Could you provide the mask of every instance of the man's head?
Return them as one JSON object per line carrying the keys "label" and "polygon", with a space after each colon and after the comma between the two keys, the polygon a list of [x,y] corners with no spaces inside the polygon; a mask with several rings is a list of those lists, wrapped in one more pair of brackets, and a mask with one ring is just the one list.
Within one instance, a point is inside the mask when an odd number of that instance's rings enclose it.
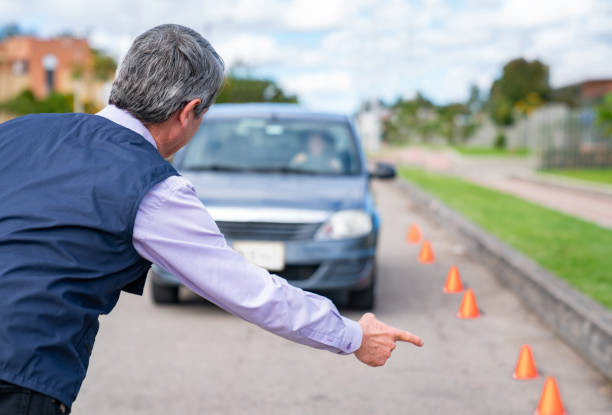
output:
{"label": "man's head", "polygon": [[212,104],[223,85],[224,75],[224,65],[222,60],[208,41],[195,31],[183,26],[172,24],[166,24],[150,29],[136,38],[120,66],[117,77],[113,83],[109,103],[128,111],[147,126],[156,140],[160,153],[165,156],[172,154],[189,141],[201,123],[202,115]]}
{"label": "man's head", "polygon": [[329,134],[323,131],[311,131],[307,133],[308,143],[308,149],[310,154],[314,156],[320,156],[330,151],[333,145],[334,140]]}

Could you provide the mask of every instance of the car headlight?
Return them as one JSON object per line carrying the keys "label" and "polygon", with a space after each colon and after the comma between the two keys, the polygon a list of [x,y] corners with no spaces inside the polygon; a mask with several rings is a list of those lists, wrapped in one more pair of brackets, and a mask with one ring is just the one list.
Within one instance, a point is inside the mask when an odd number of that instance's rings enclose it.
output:
{"label": "car headlight", "polygon": [[364,236],[370,233],[372,229],[372,220],[369,214],[362,210],[343,210],[333,214],[329,219],[317,232],[315,239],[346,239]]}

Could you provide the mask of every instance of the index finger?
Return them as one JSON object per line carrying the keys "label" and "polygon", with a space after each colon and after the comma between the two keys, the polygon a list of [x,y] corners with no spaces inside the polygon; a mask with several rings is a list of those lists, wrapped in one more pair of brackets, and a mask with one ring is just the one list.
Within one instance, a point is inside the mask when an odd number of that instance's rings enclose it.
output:
{"label": "index finger", "polygon": [[401,341],[408,342],[420,347],[423,346],[424,342],[417,336],[407,331],[400,330],[396,330],[394,337],[395,342],[396,341]]}

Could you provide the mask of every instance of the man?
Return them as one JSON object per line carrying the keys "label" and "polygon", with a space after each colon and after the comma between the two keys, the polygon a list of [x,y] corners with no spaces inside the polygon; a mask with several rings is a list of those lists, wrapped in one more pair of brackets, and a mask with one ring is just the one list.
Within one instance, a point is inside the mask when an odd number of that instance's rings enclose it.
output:
{"label": "man", "polygon": [[328,173],[329,172],[340,172],[342,168],[342,163],[334,150],[334,138],[324,131],[308,131],[302,136],[308,150],[300,152],[294,156],[290,163],[291,166],[298,167],[303,169]]}
{"label": "man", "polygon": [[224,309],[287,339],[341,354],[354,354],[361,361],[374,367],[384,364],[398,340],[423,345],[418,336],[381,324],[372,314],[365,314],[358,323],[342,317],[328,299],[299,289],[247,261],[229,247],[189,183],[164,160],[186,144],[195,133],[223,84],[223,62],[211,45],[195,31],[178,25],[160,25],[137,37],[123,61],[111,91],[110,105],[97,115],[75,114],[45,114],[25,116],[0,125],[0,413],[39,413],[50,410],[67,414],[84,379],[98,326],[98,316],[110,312],[118,300],[121,290],[142,295],[147,270],[153,261],[174,274],[191,289]]}

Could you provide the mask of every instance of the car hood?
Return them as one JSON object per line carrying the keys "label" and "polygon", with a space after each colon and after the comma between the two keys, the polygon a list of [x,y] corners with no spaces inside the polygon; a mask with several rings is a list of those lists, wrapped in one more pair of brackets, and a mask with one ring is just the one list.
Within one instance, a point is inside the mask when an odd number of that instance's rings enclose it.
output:
{"label": "car hood", "polygon": [[344,176],[340,177],[287,174],[253,173],[197,172],[186,172],[182,174],[192,182],[200,198],[206,206],[211,207],[217,206],[243,208],[255,207],[262,208],[284,208],[334,211],[342,209],[363,208],[365,204],[365,193],[367,189],[367,179],[362,176]]}

